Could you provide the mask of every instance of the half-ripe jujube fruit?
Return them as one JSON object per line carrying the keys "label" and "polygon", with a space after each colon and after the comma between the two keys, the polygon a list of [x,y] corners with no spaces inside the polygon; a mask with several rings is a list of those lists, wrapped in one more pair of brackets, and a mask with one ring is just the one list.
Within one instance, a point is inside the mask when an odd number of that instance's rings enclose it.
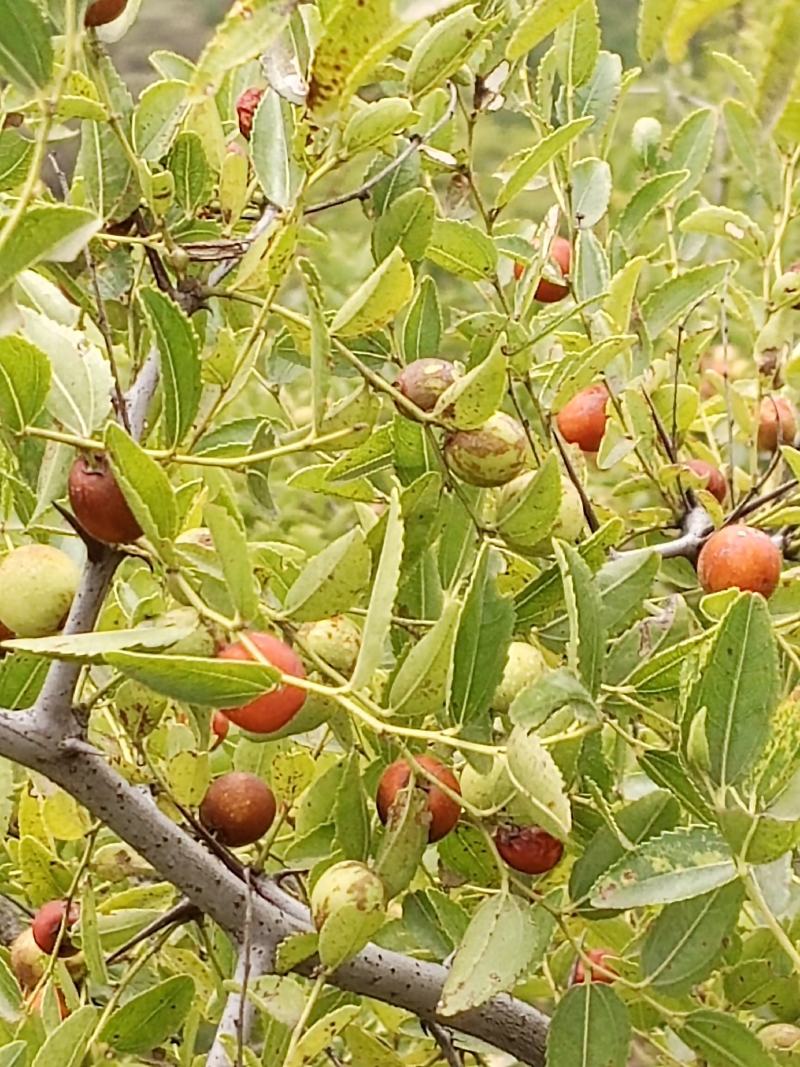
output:
{"label": "half-ripe jujube fruit", "polygon": [[[78,904],[74,901],[68,905],[66,900],[53,900],[42,906],[35,914],[31,928],[34,940],[39,948],[49,956],[54,950],[58,939],[58,935],[65,917],[67,930],[77,922],[80,913]],[[59,956],[71,956],[76,951],[65,931],[59,950]]]}
{"label": "half-ripe jujube fruit", "polygon": [[90,27],[96,27],[108,24],[121,16],[127,6],[128,0],[91,0],[85,15],[85,26]]}
{"label": "half-ripe jujube fruit", "polygon": [[[442,839],[454,828],[460,816],[461,809],[458,803],[418,772],[415,777],[415,787],[427,793],[427,810],[430,817],[428,840],[432,843]],[[401,759],[390,765],[381,776],[377,790],[376,801],[379,816],[383,824],[387,823],[398,793],[407,787],[411,778],[411,769],[408,763]],[[425,755],[416,757],[417,763],[432,775],[452,792],[460,795],[459,783],[452,771],[435,758]]]}
{"label": "half-ripe jujube fruit", "polygon": [[[557,265],[564,277],[569,276],[572,262],[572,248],[570,242],[561,236],[556,236],[553,241],[550,248],[550,260]],[[569,284],[560,284],[542,276],[538,284],[535,295],[536,300],[543,303],[555,303],[565,298],[569,293]]]}
{"label": "half-ripe jujube fruit", "polygon": [[450,468],[466,483],[481,487],[493,487],[503,485],[517,477],[525,467],[529,446],[524,428],[518,420],[503,412],[497,412],[478,428],[456,431],[449,436],[445,445],[445,457]]}
{"label": "half-ripe jujube fruit", "polygon": [[579,958],[576,963],[570,981],[571,986],[585,984],[587,978],[591,982],[603,984],[612,984],[618,976],[618,972],[609,964],[608,959],[611,951],[604,949],[589,949],[585,954],[588,959],[589,963],[585,964],[583,960]]}
{"label": "half-ripe jujube fruit", "polygon": [[80,525],[92,538],[107,544],[116,544],[135,541],[142,536],[142,530],[132,512],[105,458],[96,456],[91,462],[82,456],[76,459],[70,471],[68,483],[69,500],[74,514]]}
{"label": "half-ripe jujube fruit", "polygon": [[425,412],[433,410],[440,396],[455,382],[459,375],[454,363],[438,358],[423,358],[410,363],[399,375],[395,384],[397,389],[408,400]]}
{"label": "half-ripe jujube fruit", "polygon": [[568,402],[557,415],[557,427],[564,440],[571,444],[576,444],[584,453],[596,453],[599,449],[605,432],[608,419],[607,408],[609,396],[607,387],[603,384],[595,384],[581,391]]}
{"label": "half-ripe jujube fruit", "polygon": [[763,398],[760,405],[757,438],[758,450],[768,452],[775,452],[779,445],[792,445],[797,435],[797,412],[792,402],[786,396],[774,395]]}
{"label": "half-ripe jujube fruit", "polygon": [[[304,704],[306,697],[305,690],[285,683],[242,707],[223,710],[228,719],[245,730],[259,734],[268,734],[279,730],[291,720]],[[303,664],[296,652],[287,644],[269,634],[258,632],[250,632],[247,637],[267,662],[285,674],[301,678],[306,677]],[[239,641],[220,650],[219,658],[231,660],[248,661],[255,659],[249,649]]]}
{"label": "half-ripe jujube fruit", "polygon": [[319,931],[333,915],[345,908],[354,908],[365,915],[380,915],[385,911],[386,893],[382,880],[363,863],[356,861],[342,861],[325,870],[314,885],[310,901],[311,913],[316,927]]}
{"label": "half-ripe jujube fruit", "polygon": [[506,864],[513,869],[529,875],[539,875],[549,872],[560,862],[564,851],[563,843],[548,832],[537,826],[518,827],[514,826],[503,826],[497,830],[494,841],[499,854]]}
{"label": "half-ripe jujube fruit", "polygon": [[781,580],[782,554],[779,548],[765,532],[738,523],[716,531],[705,543],[698,558],[698,576],[701,586],[707,594],[732,588],[759,593],[769,599]]}
{"label": "half-ripe jujube fruit", "polygon": [[725,500],[727,493],[727,483],[724,476],[720,470],[712,464],[700,459],[691,459],[684,465],[705,480],[705,489],[721,503]]}
{"label": "half-ripe jujube fruit", "polygon": [[216,779],[210,786],[200,806],[199,813],[203,826],[223,844],[230,847],[241,847],[255,843],[268,831],[274,820],[276,812],[276,801],[272,791],[261,778],[246,772],[230,772]]}
{"label": "half-ripe jujube fruit", "polygon": [[253,87],[245,90],[237,99],[236,108],[239,128],[242,135],[248,142],[251,138],[255,114],[264,94],[264,89]]}

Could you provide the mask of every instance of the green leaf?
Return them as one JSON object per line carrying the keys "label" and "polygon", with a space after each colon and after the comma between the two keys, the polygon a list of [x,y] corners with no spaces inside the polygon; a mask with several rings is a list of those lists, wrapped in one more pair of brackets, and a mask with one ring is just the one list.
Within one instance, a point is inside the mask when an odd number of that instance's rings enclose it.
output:
{"label": "green leaf", "polygon": [[602,622],[602,609],[599,591],[588,566],[574,548],[562,542],[555,542],[556,557],[562,574],[570,632],[568,657],[570,665],[579,674],[590,693],[596,695],[599,689],[602,673],[602,664],[606,637]]}
{"label": "green leaf", "polygon": [[240,618],[246,622],[255,618],[259,609],[258,588],[249,555],[246,530],[240,516],[232,514],[229,509],[219,504],[206,504],[204,515],[220,562],[228,596]]}
{"label": "green leaf", "polygon": [[454,12],[435,22],[414,47],[407,69],[405,83],[407,90],[412,97],[420,97],[445,82],[460,69],[480,42],[488,27],[476,16],[474,7],[467,7]]}
{"label": "green leaf", "polygon": [[351,1056],[352,1067],[404,1067],[404,1062],[396,1052],[374,1035],[366,1030],[358,1029],[351,1025],[346,1029],[345,1040]]}
{"label": "green leaf", "polygon": [[597,713],[594,700],[574,674],[566,668],[558,668],[548,672],[541,678],[520,692],[514,699],[509,709],[509,717],[513,723],[529,730],[539,727],[555,712],[568,705],[574,709],[580,709],[584,716],[596,717]]}
{"label": "green leaf", "polygon": [[680,809],[676,800],[667,791],[656,790],[614,812],[614,829],[609,825],[602,825],[595,833],[583,854],[574,865],[570,875],[569,890],[572,900],[577,903],[583,902],[601,875],[620,862],[627,853],[627,845],[640,846],[643,842],[674,828],[680,817]]}
{"label": "green leaf", "polygon": [[433,194],[424,188],[414,188],[393,200],[388,210],[379,217],[376,223],[373,236],[373,245],[376,261],[381,262],[398,246],[410,262],[417,262],[424,258],[433,229],[436,207]]}
{"label": "green leaf", "polygon": [[278,673],[272,668],[256,661],[240,661],[171,655],[161,655],[127,652],[107,653],[106,662],[128,676],[156,691],[180,701],[209,707],[224,708],[240,707],[275,688],[279,681]]}
{"label": "green leaf", "polygon": [[414,288],[413,270],[400,249],[396,248],[376,269],[337,312],[331,324],[331,332],[345,338],[362,336],[388,324],[411,299]]}
{"label": "green leaf", "polygon": [[189,976],[173,976],[133,997],[114,1012],[104,1026],[99,1037],[117,1051],[124,1053],[143,1053],[160,1045],[179,1029],[192,1006],[196,994],[195,982]]}
{"label": "green leaf", "polygon": [[800,67],[800,9],[793,0],[780,0],[774,11],[766,53],[762,56],[761,75],[758,86],[756,106],[756,113],[763,124],[770,130],[782,114],[791,94],[793,81]]}
{"label": "green leaf", "polygon": [[0,0],[0,73],[23,92],[34,94],[49,83],[53,69],[53,52],[48,27],[40,7],[34,0]]}
{"label": "green leaf", "polygon": [[191,216],[207,203],[213,191],[214,183],[214,175],[199,134],[190,131],[180,133],[176,139],[169,157],[169,167],[175,179],[175,193],[177,201],[187,214]]}
{"label": "green leaf", "polygon": [[590,77],[598,60],[600,45],[599,15],[596,0],[585,0],[575,12],[557,29],[554,44],[555,63],[562,81],[565,85],[582,86]]}
{"label": "green leaf", "polygon": [[417,873],[429,840],[430,818],[426,791],[415,787],[408,786],[398,792],[389,812],[387,823],[378,848],[375,870],[384,882],[388,897],[392,898],[407,888]]}
{"label": "green leaf", "polygon": [[709,774],[714,782],[721,785],[736,783],[757,761],[769,738],[771,719],[779,700],[780,682],[776,643],[767,606],[761,597],[746,593],[740,595],[726,612],[709,647],[703,669],[690,697],[687,722],[705,708],[705,727],[710,759]]}
{"label": "green leaf", "polygon": [[701,108],[688,115],[681,123],[673,135],[669,145],[669,152],[664,165],[665,170],[673,172],[685,169],[689,171],[689,176],[681,187],[681,193],[685,196],[700,183],[706,172],[712,153],[717,127],[717,112],[709,108]]}
{"label": "green leaf", "polygon": [[174,555],[174,543],[179,527],[178,513],[173,489],[165,470],[114,422],[106,426],[105,440],[112,470],[131,510],[145,534],[154,544],[166,560]]}
{"label": "green leaf", "polygon": [[412,648],[403,661],[393,680],[387,701],[393,716],[421,718],[439,712],[446,704],[453,664],[453,653],[461,606],[457,600],[451,599],[445,605],[437,622]]}
{"label": "green leaf", "polygon": [[410,102],[402,97],[387,97],[370,103],[355,113],[348,122],[343,135],[343,145],[350,157],[371,147],[380,145],[390,137],[406,128],[412,121],[415,113]]}
{"label": "green leaf", "polygon": [[425,276],[420,283],[417,293],[411,305],[403,327],[402,343],[405,360],[410,363],[423,358],[437,357],[439,353],[443,326],[441,309],[436,284],[430,276]]}
{"label": "green leaf", "polygon": [[359,757],[357,751],[352,751],[343,762],[342,772],[335,798],[333,815],[336,828],[336,844],[346,859],[365,861],[369,855],[370,832],[370,822]]}
{"label": "green leaf", "polygon": [[316,116],[334,115],[344,107],[350,94],[359,87],[354,81],[354,75],[364,58],[370,54],[390,28],[392,20],[392,0],[342,0],[333,7],[326,19],[322,35],[316,46],[309,79],[308,106]]}
{"label": "green leaf", "polygon": [[703,981],[713,973],[735,930],[744,896],[741,884],[735,882],[699,897],[666,906],[649,928],[641,949],[641,969],[643,979],[654,988],[668,996],[679,996],[689,993],[695,985]]}
{"label": "green leaf", "polygon": [[50,389],[51,367],[46,355],[34,345],[20,337],[2,337],[0,341],[0,421],[5,429],[12,433],[18,433],[34,423],[45,403]]}
{"label": "green leaf", "polygon": [[357,605],[369,583],[371,568],[371,555],[361,528],[355,528],[330,544],[306,565],[286,596],[284,607],[287,614],[298,621],[313,621],[344,612]]}
{"label": "green leaf", "polygon": [[499,594],[495,572],[498,561],[487,550],[481,554],[472,575],[459,621],[453,660],[453,676],[449,697],[449,716],[451,722],[462,725],[470,736],[480,736],[488,741],[491,731],[489,711],[494,693],[501,680],[514,625],[514,610],[510,599]]}
{"label": "green leaf", "polygon": [[708,206],[699,208],[681,221],[679,227],[681,232],[706,234],[726,239],[734,243],[743,254],[759,260],[766,252],[766,238],[759,225],[748,214],[723,206]]}
{"label": "green leaf", "polygon": [[289,20],[292,8],[281,0],[235,0],[199,58],[190,83],[188,96],[191,102],[199,104],[213,97],[228,72],[263,54],[269,46],[279,35]]}
{"label": "green leaf", "polygon": [[303,1035],[298,1042],[292,1055],[285,1060],[283,1067],[309,1067],[354,1020],[361,1008],[354,1005],[348,1005],[336,1009],[315,1022]]}
{"label": "green leaf", "polygon": [[651,292],[640,308],[647,333],[652,340],[658,338],[682,319],[698,304],[716,291],[730,274],[734,265],[731,261],[723,261],[693,268],[670,279]]}
{"label": "green leaf", "polygon": [[561,840],[567,840],[572,824],[571,809],[560,771],[552,757],[536,735],[516,725],[509,739],[507,753],[508,768],[511,779],[524,798],[540,826]]}
{"label": "green leaf", "polygon": [[107,653],[132,649],[162,649],[170,646],[194,633],[197,628],[197,615],[192,609],[180,609],[171,616],[147,622],[135,628],[74,634],[61,634],[50,637],[30,639],[15,639],[4,643],[3,647],[47,658],[89,663],[102,663]]}
{"label": "green leaf", "polygon": [[756,1036],[730,1012],[721,1012],[705,1009],[690,1014],[676,1031],[680,1039],[706,1061],[709,1067],[775,1067],[775,1061]]}
{"label": "green leaf", "polygon": [[630,552],[611,560],[600,569],[596,578],[602,602],[602,623],[606,631],[613,635],[630,623],[632,614],[641,614],[645,599],[649,596],[660,565],[659,557],[647,548],[634,552]]}
{"label": "green leaf", "polygon": [[37,1053],[32,1067],[50,1067],[54,1064],[64,1067],[79,1067],[84,1061],[97,1021],[98,1009],[91,1005],[85,1005],[66,1018],[48,1037]]}
{"label": "green leaf", "polygon": [[611,196],[612,182],[610,165],[605,161],[590,156],[575,163],[572,168],[572,199],[573,217],[578,229],[590,229],[600,221],[607,212]]}
{"label": "green leaf", "polygon": [[179,129],[188,107],[186,82],[180,81],[160,81],[152,84],[144,90],[134,111],[131,129],[132,142],[137,155],[144,161],[157,162],[167,155]]}
{"label": "green leaf", "polygon": [[[84,248],[102,225],[101,220],[88,210],[59,204],[38,204],[29,208],[6,241],[0,266],[0,292],[6,289],[18,274],[43,260],[57,262],[72,262]],[[0,235],[8,225],[7,218],[0,229]]]}
{"label": "green leaf", "polygon": [[608,288],[610,270],[607,256],[601,243],[592,230],[582,229],[577,235],[575,267],[573,273],[573,284],[576,300],[582,303],[605,295]]}
{"label": "green leaf", "polygon": [[518,897],[504,892],[486,899],[473,914],[469,926],[450,966],[437,1009],[442,1016],[454,1016],[485,1003],[494,996],[511,990],[517,981],[527,970],[537,948],[538,936],[535,911]]}
{"label": "green leaf", "polygon": [[18,134],[14,129],[0,130],[0,192],[9,192],[19,187],[24,181],[27,174],[33,150],[33,145]]}
{"label": "green leaf", "polygon": [[15,1041],[0,1047],[0,1067],[24,1067],[27,1062],[28,1044],[24,1041]]}
{"label": "green leaf", "polygon": [[527,9],[515,28],[506,48],[506,55],[509,60],[515,61],[531,51],[551,34],[564,22],[568,19],[583,2],[583,0],[534,0],[533,4]]}
{"label": "green leaf", "polygon": [[522,490],[501,501],[497,515],[497,528],[502,537],[511,545],[522,547],[532,547],[538,545],[552,530],[558,518],[562,497],[561,471],[555,453],[550,453],[540,468],[529,480]]}
{"label": "green leaf", "polygon": [[458,429],[471,429],[479,427],[499,409],[506,390],[508,362],[501,347],[498,343],[487,357],[467,374],[456,379],[440,397],[434,410],[435,416]]}
{"label": "green leaf", "polygon": [[497,250],[492,240],[482,231],[470,223],[453,220],[437,220],[434,224],[433,231],[426,254],[427,258],[449,272],[470,281],[482,281],[493,276],[497,267]]}
{"label": "green leaf", "polygon": [[267,201],[287,210],[292,205],[301,181],[301,172],[293,157],[294,122],[291,105],[280,97],[274,90],[266,89],[255,114],[252,131],[251,150],[255,172]]}
{"label": "green leaf", "polygon": [[515,198],[534,178],[572,142],[594,123],[592,115],[575,119],[545,136],[519,163],[498,192],[495,202],[495,208],[502,208]]}
{"label": "green leaf", "polygon": [[398,588],[404,539],[403,523],[400,514],[400,503],[397,491],[392,493],[389,506],[385,536],[380,558],[375,575],[372,593],[365,622],[359,656],[351,678],[351,685],[354,690],[360,689],[370,681],[382,658]]}
{"label": "green leaf", "polygon": [[25,835],[20,839],[18,863],[27,898],[34,907],[38,907],[53,899],[59,899],[66,895],[70,885],[71,879],[68,868],[59,860],[35,837]]}
{"label": "green leaf", "polygon": [[643,770],[653,782],[672,793],[689,813],[704,822],[710,822],[713,817],[709,806],[689,777],[686,767],[676,753],[651,750],[639,756],[638,761]]}
{"label": "green leaf", "polygon": [[634,855],[626,855],[598,881],[592,901],[593,907],[623,909],[676,902],[703,895],[734,880],[736,876],[736,869],[729,849],[718,833],[710,828],[695,826],[664,833],[643,843]]}
{"label": "green leaf", "polygon": [[671,171],[652,177],[637,190],[627,203],[616,223],[616,228],[624,243],[629,244],[642,228],[673,196],[689,177],[689,170]]}
{"label": "green leaf", "polygon": [[596,982],[588,982],[571,988],[559,1002],[553,1015],[547,1040],[547,1067],[625,1067],[628,1062],[631,1032],[627,1009],[612,989]]}
{"label": "green leaf", "polygon": [[168,296],[152,288],[140,290],[140,298],[158,347],[161,359],[161,376],[164,399],[165,447],[175,449],[191,427],[198,410],[202,389],[198,339],[188,317]]}

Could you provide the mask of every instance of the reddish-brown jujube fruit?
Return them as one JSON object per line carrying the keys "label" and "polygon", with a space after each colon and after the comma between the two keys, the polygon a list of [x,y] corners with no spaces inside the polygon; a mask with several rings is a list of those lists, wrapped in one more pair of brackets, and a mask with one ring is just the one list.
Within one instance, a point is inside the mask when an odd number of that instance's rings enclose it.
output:
{"label": "reddish-brown jujube fruit", "polygon": [[499,854],[506,864],[513,869],[526,874],[535,875],[543,874],[553,869],[561,860],[564,850],[563,843],[548,832],[536,826],[522,827],[506,826],[498,828],[494,840]]}
{"label": "reddish-brown jujube fruit", "polygon": [[[427,810],[430,816],[429,841],[436,842],[446,836],[455,826],[460,816],[461,808],[457,802],[418,773],[415,778],[415,786],[427,794]],[[408,763],[401,759],[390,765],[382,774],[378,787],[376,801],[379,817],[385,825],[398,793],[408,785],[411,777],[411,769]],[[416,758],[417,763],[453,792],[460,795],[459,783],[452,771],[435,758],[423,755]]]}
{"label": "reddish-brown jujube fruit", "polygon": [[762,451],[775,452],[779,445],[785,444],[792,445],[797,435],[797,413],[795,407],[789,399],[781,395],[764,397],[761,401],[757,437],[758,450]]}
{"label": "reddish-brown jujube fruit", "polygon": [[[570,274],[572,259],[572,248],[570,242],[562,237],[558,236],[553,239],[550,249],[550,260],[557,265],[565,277]],[[538,284],[535,295],[536,300],[543,303],[555,303],[565,298],[569,293],[569,286],[565,284],[559,284],[543,277]]]}
{"label": "reddish-brown jujube fruit", "polygon": [[584,984],[587,980],[587,970],[589,981],[602,984],[612,984],[618,975],[617,971],[607,963],[609,952],[603,949],[592,949],[585,952],[590,962],[587,966],[582,959],[578,958],[570,980],[570,985],[577,985]]}
{"label": "reddish-brown jujube fruit", "polygon": [[[222,709],[227,718],[240,727],[253,733],[268,734],[279,730],[289,722],[305,703],[306,691],[290,685],[283,685],[261,696],[245,706],[232,709]],[[305,671],[301,660],[291,647],[267,633],[253,632],[247,635],[265,660],[282,672],[300,678],[305,678]],[[237,642],[224,648],[219,654],[219,658],[248,661],[254,659],[249,650],[241,643]]]}
{"label": "reddish-brown jujube fruit", "polygon": [[725,500],[727,493],[727,484],[724,476],[718,468],[704,460],[695,459],[688,461],[685,465],[695,473],[706,480],[705,489],[721,503]]}
{"label": "reddish-brown jujube fruit", "polygon": [[439,398],[458,377],[454,364],[446,360],[435,358],[423,358],[408,365],[401,373],[396,382],[396,388],[410,401],[422,410],[427,412],[433,410]]}
{"label": "reddish-brown jujube fruit", "polygon": [[75,460],[70,471],[68,485],[69,500],[77,521],[90,536],[106,544],[116,544],[135,541],[142,536],[142,530],[130,509],[107,462],[104,457],[95,457],[91,463],[83,456]]}
{"label": "reddish-brown jujube fruit", "polygon": [[731,588],[760,593],[766,598],[770,597],[780,582],[782,555],[780,550],[766,533],[738,523],[718,530],[706,541],[699,555],[697,568],[700,584],[707,594]]}
{"label": "reddish-brown jujube fruit", "polygon": [[224,741],[228,734],[230,727],[230,719],[222,712],[218,710],[213,713],[211,721],[211,732],[215,737],[214,747]]}
{"label": "reddish-brown jujube fruit", "polygon": [[578,445],[583,452],[595,453],[599,450],[605,431],[608,419],[607,408],[609,397],[607,387],[603,384],[595,384],[581,391],[566,404],[557,415],[557,427],[562,437],[569,443]]}
{"label": "reddish-brown jujube fruit", "polygon": [[276,813],[276,801],[271,789],[258,776],[245,772],[230,772],[215,780],[209,788],[200,806],[199,813],[203,826],[215,835],[222,844],[231,847],[240,847],[252,844],[261,838],[271,827]]}
{"label": "reddish-brown jujube fruit", "polygon": [[251,87],[242,92],[236,103],[236,109],[240,133],[247,140],[251,140],[254,117],[264,93],[263,88]]}
{"label": "reddish-brown jujube fruit", "polygon": [[127,6],[128,0],[91,0],[85,16],[85,26],[90,27],[96,27],[108,24],[118,18],[124,11]]}
{"label": "reddish-brown jujube fruit", "polygon": [[[67,929],[76,923],[79,917],[79,908],[76,902],[71,903],[67,913],[67,902],[63,900],[53,900],[42,906],[35,914],[31,928],[34,940],[41,951],[49,955],[54,951],[64,916],[67,915],[66,923]],[[60,946],[59,956],[67,956],[74,954],[76,950],[65,933]]]}

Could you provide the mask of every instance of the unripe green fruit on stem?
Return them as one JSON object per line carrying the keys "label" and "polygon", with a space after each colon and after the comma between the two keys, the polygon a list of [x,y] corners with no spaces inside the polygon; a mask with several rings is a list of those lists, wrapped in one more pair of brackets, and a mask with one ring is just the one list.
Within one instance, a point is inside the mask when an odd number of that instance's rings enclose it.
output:
{"label": "unripe green fruit on stem", "polygon": [[396,388],[410,401],[423,411],[429,412],[435,407],[439,398],[459,376],[457,369],[453,363],[437,358],[423,358],[408,365],[401,373],[396,382]]}
{"label": "unripe green fruit on stem", "polygon": [[355,861],[344,861],[331,866],[320,876],[313,889],[310,900],[312,916],[316,927],[319,931],[331,916],[347,907],[353,907],[365,914],[378,914],[384,912],[386,902],[384,885],[380,878],[362,863]]}
{"label": "unripe green fruit on stem", "polygon": [[121,16],[127,6],[128,0],[91,0],[85,15],[85,26],[90,27],[96,27],[108,24]]}
{"label": "unripe green fruit on stem", "polygon": [[299,636],[312,652],[339,672],[349,674],[355,664],[361,644],[361,630],[346,616],[340,615],[302,626],[299,632]]}
{"label": "unripe green fruit on stem", "polygon": [[445,456],[449,466],[456,475],[469,484],[482,487],[503,486],[521,473],[525,465],[528,452],[528,442],[523,426],[514,418],[502,412],[497,412],[478,429],[457,431],[448,437],[445,447]]}
{"label": "unripe green fruit on stem", "polygon": [[663,132],[662,124],[655,117],[647,116],[639,119],[634,125],[632,132],[632,143],[634,150],[644,166],[650,168],[657,162],[659,148],[661,144]]}
{"label": "unripe green fruit on stem", "polygon": [[61,628],[68,614],[80,580],[80,572],[73,560],[63,552],[48,545],[32,544],[12,550],[0,565],[0,621],[19,637],[40,637],[54,634]]}
{"label": "unripe green fruit on stem", "polygon": [[706,594],[732,588],[759,593],[769,599],[781,580],[782,555],[780,550],[767,534],[754,528],[736,524],[717,530],[707,541],[700,552],[697,570],[700,583]]}
{"label": "unripe green fruit on stem", "polygon": [[501,681],[494,693],[492,704],[494,710],[501,713],[507,712],[515,698],[526,688],[540,679],[547,671],[547,664],[541,652],[530,643],[515,641],[509,647],[506,663]]}

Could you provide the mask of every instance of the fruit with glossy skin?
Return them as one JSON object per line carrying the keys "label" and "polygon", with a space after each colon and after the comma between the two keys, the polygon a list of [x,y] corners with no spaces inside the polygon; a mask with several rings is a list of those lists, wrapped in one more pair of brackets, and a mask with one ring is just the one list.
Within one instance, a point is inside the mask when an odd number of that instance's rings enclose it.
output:
{"label": "fruit with glossy skin", "polygon": [[236,103],[236,110],[240,132],[245,139],[249,141],[252,135],[252,130],[255,114],[264,94],[264,90],[256,87],[251,87],[242,92]]}
{"label": "fruit with glossy skin", "polygon": [[47,955],[41,951],[36,943],[31,928],[27,928],[15,938],[11,946],[10,953],[11,968],[20,985],[23,990],[32,990],[37,984],[44,973],[48,960]]}
{"label": "fruit with glossy skin", "polygon": [[[562,237],[556,236],[551,244],[549,258],[560,270],[562,275],[567,277],[570,272],[572,261],[572,248],[570,242]],[[559,284],[542,276],[538,284],[535,295],[536,300],[543,303],[555,303],[565,298],[569,293],[569,286],[565,284]]]}
{"label": "fruit with glossy skin", "polygon": [[[245,730],[259,734],[268,734],[279,730],[289,722],[304,704],[306,697],[305,691],[294,686],[283,684],[242,707],[223,710],[228,719]],[[305,678],[305,670],[299,657],[289,645],[266,633],[250,632],[248,638],[267,662],[285,674]],[[218,658],[250,662],[254,657],[242,643],[237,642],[221,650]]]}
{"label": "fruit with glossy skin", "polygon": [[553,869],[561,860],[564,850],[562,842],[538,826],[517,827],[505,825],[497,830],[494,840],[499,854],[506,864],[514,870],[531,875],[538,875],[546,873]]}
{"label": "fruit with glossy skin", "polygon": [[200,819],[204,827],[223,844],[230,847],[240,847],[252,844],[261,838],[271,827],[276,813],[276,801],[273,793],[263,780],[251,773],[234,771],[223,775],[212,782],[199,808]]}
{"label": "fruit with glossy skin", "polygon": [[514,418],[502,412],[497,412],[477,429],[456,431],[449,436],[445,445],[445,455],[448,465],[461,479],[469,484],[481,487],[488,487],[505,485],[521,473],[526,463],[528,452],[528,442],[523,426]]}
{"label": "fruit with glossy skin", "polygon": [[[31,928],[34,940],[41,951],[48,955],[52,954],[56,945],[63,920],[66,914],[66,931],[78,921],[80,911],[77,903],[73,901],[69,906],[65,900],[53,900],[42,906],[35,914]],[[59,956],[69,956],[76,952],[65,930],[59,952]]]}
{"label": "fruit with glossy skin", "polygon": [[717,467],[703,460],[694,459],[687,462],[685,466],[705,480],[705,489],[721,503],[725,501],[727,493],[727,483],[723,474]]}
{"label": "fruit with glossy skin", "polygon": [[80,572],[73,560],[62,551],[48,545],[32,544],[13,549],[0,564],[0,621],[20,638],[49,636],[57,632],[67,617],[80,580]]}
{"label": "fruit with glossy skin", "polygon": [[75,460],[69,473],[68,490],[70,503],[75,516],[82,528],[93,538],[108,545],[135,541],[142,536],[142,530],[131,511],[105,458],[96,456],[90,461],[82,456]]}
{"label": "fruit with glossy skin", "polygon": [[214,737],[213,748],[224,742],[228,735],[230,727],[230,721],[226,715],[218,710],[213,713],[211,720],[211,732]]}
{"label": "fruit with glossy skin", "polygon": [[361,643],[361,632],[357,625],[344,615],[340,615],[301,626],[300,637],[313,653],[336,670],[346,674],[351,672],[357,659]]}
{"label": "fruit with glossy skin", "polygon": [[343,861],[332,866],[322,873],[313,888],[310,901],[312,916],[316,927],[319,931],[331,916],[347,907],[353,907],[366,915],[384,913],[386,902],[385,888],[381,879],[364,864],[356,861]]}
{"label": "fruit with glossy skin", "polygon": [[577,985],[584,984],[587,980],[587,971],[589,981],[602,984],[612,984],[619,973],[607,962],[611,951],[604,949],[589,949],[585,954],[590,962],[586,965],[580,957],[577,961],[570,980],[570,985]]}
{"label": "fruit with glossy skin", "polygon": [[105,25],[120,17],[126,8],[129,0],[91,0],[85,15],[85,27],[96,27]]}
{"label": "fruit with glossy skin", "polygon": [[700,584],[707,594],[731,588],[760,593],[768,599],[778,586],[781,574],[782,555],[780,550],[767,534],[754,528],[739,524],[735,524],[718,530],[706,541],[699,555],[697,568]]}
{"label": "fruit with glossy skin", "polygon": [[760,405],[757,438],[757,443],[759,451],[775,452],[779,445],[792,445],[797,435],[797,412],[791,401],[782,395],[763,397]]}
{"label": "fruit with glossy skin", "polygon": [[439,358],[424,358],[415,361],[408,365],[397,378],[395,385],[399,392],[420,409],[427,412],[433,410],[439,398],[459,376],[457,369],[453,363]]}
{"label": "fruit with glossy skin", "polygon": [[509,647],[502,678],[493,695],[492,704],[493,709],[501,714],[507,712],[515,698],[525,689],[539,680],[547,672],[547,664],[540,650],[527,642],[513,641]]}
{"label": "fruit with glossy skin", "polygon": [[557,417],[557,427],[564,440],[571,444],[576,444],[585,453],[595,453],[599,450],[605,431],[608,419],[607,408],[609,397],[607,387],[603,384],[596,384],[581,391],[562,408]]}
{"label": "fruit with glossy skin", "polygon": [[[427,793],[427,809],[430,819],[428,838],[431,843],[441,840],[455,827],[461,812],[460,805],[418,772],[415,777],[415,787]],[[411,776],[411,768],[405,760],[398,760],[385,770],[379,782],[376,798],[378,813],[382,822],[386,825],[398,793],[408,786]],[[460,795],[460,788],[458,780],[450,769],[433,757],[423,755],[415,758],[418,763],[451,791]]]}

